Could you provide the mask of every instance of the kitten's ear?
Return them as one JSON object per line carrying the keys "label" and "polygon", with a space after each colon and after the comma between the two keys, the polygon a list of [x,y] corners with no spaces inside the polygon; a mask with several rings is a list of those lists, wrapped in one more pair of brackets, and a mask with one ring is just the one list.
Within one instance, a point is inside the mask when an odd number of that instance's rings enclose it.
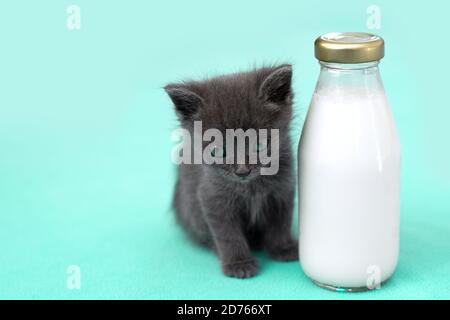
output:
{"label": "kitten's ear", "polygon": [[292,69],[292,65],[283,65],[268,75],[261,85],[259,91],[259,96],[266,101],[276,103],[282,103],[287,102],[291,95]]}
{"label": "kitten's ear", "polygon": [[192,120],[195,116],[203,103],[203,99],[198,95],[192,91],[182,85],[173,85],[171,84],[164,87],[165,90],[171,99],[180,118],[184,120]]}

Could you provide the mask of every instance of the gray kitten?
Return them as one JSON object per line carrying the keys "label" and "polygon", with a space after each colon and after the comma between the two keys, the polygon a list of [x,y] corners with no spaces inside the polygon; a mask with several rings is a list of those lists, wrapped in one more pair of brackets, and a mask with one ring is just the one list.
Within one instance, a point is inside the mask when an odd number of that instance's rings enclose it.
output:
{"label": "gray kitten", "polygon": [[[265,249],[273,259],[284,261],[298,260],[298,245],[291,235],[291,230],[294,188],[294,180],[292,164],[291,142],[288,131],[292,115],[292,101],[293,93],[291,88],[292,68],[289,64],[274,67],[267,67],[247,72],[221,76],[202,81],[190,81],[177,84],[169,84],[165,88],[173,103],[182,127],[193,135],[195,121],[202,121],[202,130],[216,128],[225,134],[225,129],[279,129],[279,158],[274,160],[279,169],[275,175],[260,175],[263,163],[227,164],[180,164],[173,203],[178,221],[195,240],[214,249],[218,255],[225,275],[242,278],[251,277],[258,272],[258,263],[251,253],[251,249]],[[266,146],[271,153],[272,144]]]}

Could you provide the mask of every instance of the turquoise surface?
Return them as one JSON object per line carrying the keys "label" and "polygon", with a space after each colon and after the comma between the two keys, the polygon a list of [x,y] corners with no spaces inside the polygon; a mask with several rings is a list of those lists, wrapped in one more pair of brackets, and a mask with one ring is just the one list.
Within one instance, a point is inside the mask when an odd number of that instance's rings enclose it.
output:
{"label": "turquoise surface", "polygon": [[[0,298],[54,299],[109,298],[141,299],[145,298],[332,299],[450,298],[450,112],[448,91],[450,68],[447,60],[450,44],[447,40],[449,1],[375,1],[286,1],[82,1],[2,1],[0,16]],[[313,41],[318,35],[332,31],[370,31],[385,37],[387,54],[380,67],[400,133],[403,156],[400,260],[396,274],[381,290],[352,294],[330,292],[315,286],[305,277],[298,263],[276,263],[260,253],[261,271],[255,278],[244,280],[226,278],[221,273],[218,261],[213,254],[190,243],[175,223],[169,208],[176,169],[170,160],[171,132],[177,125],[170,101],[161,88],[168,82],[247,69],[265,63],[290,62],[294,65],[296,101],[292,134],[297,142],[319,70],[313,55]],[[66,25],[68,5],[77,4],[81,10],[81,30],[69,30]],[[80,289],[69,289],[67,269],[73,264],[81,270]],[[366,8],[375,3],[381,11],[380,29],[373,29],[373,18]]]}

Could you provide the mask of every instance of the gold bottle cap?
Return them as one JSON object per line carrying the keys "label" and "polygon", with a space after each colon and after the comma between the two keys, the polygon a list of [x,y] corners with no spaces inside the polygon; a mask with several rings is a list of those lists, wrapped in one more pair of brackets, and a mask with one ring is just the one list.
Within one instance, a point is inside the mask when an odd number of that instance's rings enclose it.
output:
{"label": "gold bottle cap", "polygon": [[326,62],[343,63],[362,63],[380,60],[380,59],[384,57],[384,40],[380,37],[374,34],[359,32],[334,32],[323,35],[316,39],[315,44],[315,56],[318,60]]}

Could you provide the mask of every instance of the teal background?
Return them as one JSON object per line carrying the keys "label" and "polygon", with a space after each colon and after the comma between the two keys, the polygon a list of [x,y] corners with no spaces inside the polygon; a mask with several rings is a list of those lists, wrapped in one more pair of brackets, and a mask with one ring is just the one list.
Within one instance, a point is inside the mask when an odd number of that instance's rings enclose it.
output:
{"label": "teal background", "polygon": [[[450,138],[448,90],[450,67],[446,60],[450,45],[446,38],[450,5],[445,1],[320,1],[150,1],[2,1],[0,8],[0,298],[52,299],[161,298],[216,298],[333,299],[450,298]],[[213,254],[190,243],[175,223],[169,208],[176,170],[170,159],[171,143],[170,134],[177,124],[170,101],[161,88],[166,83],[186,78],[197,78],[246,69],[266,63],[291,62],[294,66],[296,100],[293,133],[297,144],[302,124],[319,71],[319,66],[313,56],[313,41],[318,35],[332,31],[368,31],[366,8],[375,3],[381,8],[381,29],[372,31],[385,37],[386,55],[381,64],[381,71],[400,133],[403,156],[400,260],[395,276],[380,290],[357,294],[334,293],[315,287],[303,274],[297,262],[277,263],[260,254],[261,272],[255,278],[244,280],[226,278],[221,273],[217,259]],[[71,3],[81,7],[81,31],[66,29],[66,8]],[[81,267],[81,290],[66,289],[66,269],[70,264]]]}

